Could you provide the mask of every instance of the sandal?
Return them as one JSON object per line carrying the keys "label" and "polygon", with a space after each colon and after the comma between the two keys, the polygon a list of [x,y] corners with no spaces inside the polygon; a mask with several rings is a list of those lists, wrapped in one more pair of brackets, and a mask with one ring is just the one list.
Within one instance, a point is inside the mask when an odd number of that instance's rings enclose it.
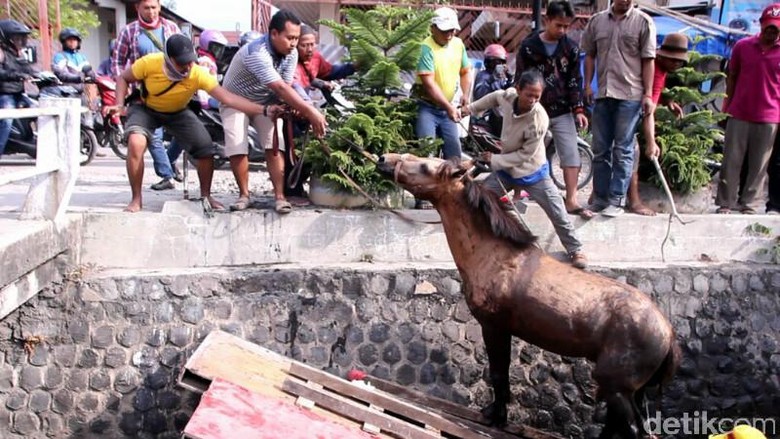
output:
{"label": "sandal", "polygon": [[582,207],[579,207],[572,210],[567,210],[567,213],[571,215],[577,215],[581,218],[585,220],[593,219],[592,218],[596,215],[592,211],[586,208]]}
{"label": "sandal", "polygon": [[275,208],[276,213],[281,214],[288,214],[292,212],[292,206],[287,200],[283,199],[279,199],[275,201]]}
{"label": "sandal", "polygon": [[744,208],[740,209],[740,213],[746,215],[754,215],[757,213],[753,208],[747,207],[742,207]]}
{"label": "sandal", "polygon": [[231,211],[241,211],[245,210],[249,207],[250,203],[250,199],[247,197],[240,197],[237,201],[237,202],[231,205],[230,208]]}
{"label": "sandal", "polygon": [[716,211],[717,214],[731,214],[731,209],[727,207],[719,207]]}

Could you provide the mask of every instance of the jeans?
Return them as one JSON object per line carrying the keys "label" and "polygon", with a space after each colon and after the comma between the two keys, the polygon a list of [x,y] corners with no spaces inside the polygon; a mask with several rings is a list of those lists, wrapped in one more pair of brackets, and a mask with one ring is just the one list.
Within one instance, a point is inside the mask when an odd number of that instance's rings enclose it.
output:
{"label": "jeans", "polygon": [[173,178],[174,175],[168,155],[163,145],[163,128],[159,128],[154,131],[152,141],[148,146],[151,157],[152,156],[155,172],[158,176],[164,179],[168,179]]}
{"label": "jeans", "polygon": [[507,192],[515,188],[515,191],[526,190],[530,196],[543,210],[554,226],[556,233],[568,254],[581,251],[582,244],[578,237],[565,207],[561,193],[549,176],[531,185],[518,185],[507,179],[499,176],[494,171],[484,182],[485,187],[497,194],[504,195],[503,190],[499,182],[499,177]]}
{"label": "jeans", "polygon": [[184,149],[182,145],[177,142],[176,138],[173,138],[169,144],[167,151],[167,156],[172,169],[175,168],[176,161],[177,161]]}
{"label": "jeans", "polygon": [[450,119],[445,110],[423,101],[418,101],[418,110],[416,126],[416,134],[418,138],[433,137],[433,138],[440,137],[444,142],[442,149],[442,154],[444,159],[457,158],[459,161],[461,157],[461,145],[457,123]]}
{"label": "jeans", "polygon": [[632,174],[633,164],[635,159],[634,136],[641,114],[641,101],[630,101],[611,98],[597,99],[592,118],[593,148],[594,155],[593,164],[594,175],[593,180],[594,203],[601,206],[612,205],[621,207],[625,205],[625,199]]}
{"label": "jeans", "polygon": [[[9,137],[10,136],[13,119],[6,118],[4,119],[0,119],[0,156],[3,154]],[[25,101],[21,99],[21,95],[9,94],[0,94],[0,108],[5,109],[13,109],[18,107]]]}

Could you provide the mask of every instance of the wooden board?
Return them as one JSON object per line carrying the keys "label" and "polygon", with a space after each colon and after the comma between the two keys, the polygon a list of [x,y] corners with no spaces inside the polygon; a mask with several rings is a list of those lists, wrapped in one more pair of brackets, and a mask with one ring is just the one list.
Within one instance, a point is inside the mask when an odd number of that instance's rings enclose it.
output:
{"label": "wooden board", "polygon": [[275,398],[258,394],[235,384],[216,378],[202,397],[200,403],[183,432],[184,437],[190,439],[309,439],[315,437],[322,439],[372,439],[372,435],[335,423],[315,414],[310,410],[299,408],[294,405]]}
{"label": "wooden board", "polygon": [[361,429],[376,433],[378,437],[396,437],[413,439],[446,438],[481,439],[487,438],[512,439],[519,437],[530,439],[560,439],[560,437],[527,427],[511,426],[503,430],[491,428],[479,412],[448,401],[426,395],[384,380],[367,377],[368,387],[362,382],[351,382],[288,358],[224,332],[212,331],[187,362],[179,378],[179,385],[197,392],[205,392],[213,380],[220,379],[236,384],[258,394],[307,407],[324,418],[359,431]]}

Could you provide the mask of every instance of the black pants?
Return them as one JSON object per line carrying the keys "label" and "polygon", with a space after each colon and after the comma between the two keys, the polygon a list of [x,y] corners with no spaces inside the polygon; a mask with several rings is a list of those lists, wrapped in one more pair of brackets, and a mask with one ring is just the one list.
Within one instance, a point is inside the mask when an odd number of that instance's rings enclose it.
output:
{"label": "black pants", "polygon": [[766,211],[774,210],[780,212],[780,135],[777,135],[775,139],[773,149],[768,168],[768,200],[766,206]]}

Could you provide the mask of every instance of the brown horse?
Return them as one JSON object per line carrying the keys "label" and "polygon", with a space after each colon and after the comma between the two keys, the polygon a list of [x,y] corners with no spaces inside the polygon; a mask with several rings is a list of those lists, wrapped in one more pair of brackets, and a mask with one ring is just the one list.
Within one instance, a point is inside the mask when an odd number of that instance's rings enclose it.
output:
{"label": "brown horse", "polygon": [[467,176],[467,162],[459,166],[434,158],[419,158],[409,154],[385,154],[378,162],[377,169],[419,198],[431,201],[439,213],[451,252],[462,279],[465,299],[472,313],[481,326],[489,361],[489,369],[494,391],[494,401],[482,411],[496,425],[505,426],[509,396],[509,370],[512,335],[562,356],[583,357],[595,362],[593,376],[599,387],[598,396],[607,403],[607,420],[600,438],[638,438],[645,433],[638,405],[646,386],[664,384],[672,378],[679,363],[680,353],[671,325],[650,298],[637,289],[609,278],[577,269],[551,258],[535,245],[536,238],[515,218],[507,214],[497,196]]}

